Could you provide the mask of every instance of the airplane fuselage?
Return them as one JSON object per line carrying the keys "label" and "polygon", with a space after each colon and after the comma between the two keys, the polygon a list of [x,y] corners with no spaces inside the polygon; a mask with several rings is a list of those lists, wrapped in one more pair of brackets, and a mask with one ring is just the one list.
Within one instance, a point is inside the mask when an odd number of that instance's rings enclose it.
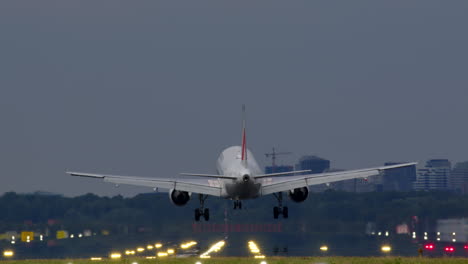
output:
{"label": "airplane fuselage", "polygon": [[247,149],[248,160],[242,160],[242,146],[232,146],[222,151],[217,160],[217,168],[218,174],[237,178],[235,179],[220,179],[220,184],[223,190],[222,191],[224,198],[236,200],[251,199],[260,196],[261,181],[257,181],[253,176],[262,174],[260,167],[253,156],[251,152]]}

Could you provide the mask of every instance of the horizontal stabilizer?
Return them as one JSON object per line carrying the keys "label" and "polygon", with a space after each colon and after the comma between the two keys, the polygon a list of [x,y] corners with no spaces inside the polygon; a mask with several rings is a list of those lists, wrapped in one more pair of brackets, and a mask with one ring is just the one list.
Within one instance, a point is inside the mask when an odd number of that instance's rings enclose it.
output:
{"label": "horizontal stabilizer", "polygon": [[273,177],[289,175],[299,173],[309,173],[312,171],[310,170],[301,170],[297,171],[292,171],[286,172],[274,173],[258,175],[254,176],[254,178],[258,178]]}
{"label": "horizontal stabilizer", "polygon": [[214,178],[234,179],[238,179],[236,177],[232,176],[221,175],[209,174],[203,174],[185,173],[180,173],[180,175],[185,176],[203,177]]}
{"label": "horizontal stabilizer", "polygon": [[105,176],[106,175],[98,174],[87,173],[75,172],[66,172],[66,173],[71,175],[72,176],[86,177],[97,178],[104,178]]}

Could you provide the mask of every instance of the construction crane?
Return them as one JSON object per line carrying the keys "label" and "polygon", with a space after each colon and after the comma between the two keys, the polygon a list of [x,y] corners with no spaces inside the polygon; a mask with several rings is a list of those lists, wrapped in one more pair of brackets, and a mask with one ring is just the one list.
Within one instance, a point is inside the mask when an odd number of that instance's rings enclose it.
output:
{"label": "construction crane", "polygon": [[289,155],[293,153],[289,152],[276,152],[275,148],[273,146],[271,153],[265,153],[266,158],[270,158],[271,156],[272,162],[272,173],[276,172],[275,171],[276,165],[276,159],[278,155]]}

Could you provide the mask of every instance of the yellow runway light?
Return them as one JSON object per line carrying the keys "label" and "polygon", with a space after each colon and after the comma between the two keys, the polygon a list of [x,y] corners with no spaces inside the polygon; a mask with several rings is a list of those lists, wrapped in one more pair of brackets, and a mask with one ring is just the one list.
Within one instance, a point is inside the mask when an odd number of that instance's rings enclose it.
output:
{"label": "yellow runway light", "polygon": [[388,245],[385,245],[381,247],[381,251],[385,253],[387,253],[391,252],[392,248]]}
{"label": "yellow runway light", "polygon": [[158,249],[162,247],[162,244],[161,243],[157,243],[153,246]]}
{"label": "yellow runway light", "polygon": [[152,245],[147,245],[147,249],[150,250],[151,250],[155,247]]}
{"label": "yellow runway light", "polygon": [[93,261],[100,261],[103,259],[100,257],[91,257],[90,260]]}
{"label": "yellow runway light", "polygon": [[3,256],[7,258],[10,258],[14,256],[14,252],[11,250],[6,250],[3,252]]}
{"label": "yellow runway light", "polygon": [[168,255],[168,253],[166,252],[158,252],[157,255],[159,257],[167,257]]}
{"label": "yellow runway light", "polygon": [[329,247],[328,249],[328,246],[324,245],[320,247],[320,250],[324,252],[328,251]]}
{"label": "yellow runway light", "polygon": [[114,252],[110,254],[110,258],[113,259],[120,259],[121,258],[121,254],[117,252]]}
{"label": "yellow runway light", "polygon": [[145,251],[146,250],[142,247],[138,247],[137,250],[137,252],[141,252],[140,253]]}
{"label": "yellow runway light", "polygon": [[173,249],[168,249],[167,252],[170,256],[171,255],[175,253],[175,250]]}
{"label": "yellow runway light", "polygon": [[266,257],[263,255],[255,255],[254,258],[257,259],[263,259]]}

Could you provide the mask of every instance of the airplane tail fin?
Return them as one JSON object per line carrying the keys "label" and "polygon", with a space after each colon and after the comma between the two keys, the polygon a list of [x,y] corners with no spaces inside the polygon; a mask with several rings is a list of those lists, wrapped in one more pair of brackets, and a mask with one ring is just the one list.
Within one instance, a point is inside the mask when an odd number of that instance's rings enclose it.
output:
{"label": "airplane tail fin", "polygon": [[246,117],[245,110],[245,105],[242,105],[242,151],[241,156],[242,164],[247,165],[247,154],[246,137],[246,126],[245,115]]}

